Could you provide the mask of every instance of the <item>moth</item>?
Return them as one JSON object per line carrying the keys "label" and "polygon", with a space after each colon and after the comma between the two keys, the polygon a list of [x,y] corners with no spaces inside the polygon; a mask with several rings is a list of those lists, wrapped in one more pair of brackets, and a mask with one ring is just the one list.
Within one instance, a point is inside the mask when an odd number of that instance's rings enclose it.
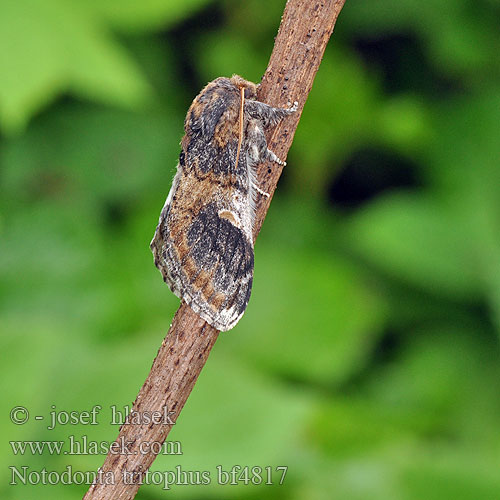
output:
{"label": "moth", "polygon": [[220,77],[207,84],[191,104],[186,116],[177,171],[161,214],[151,245],[155,263],[172,292],[191,307],[203,319],[220,331],[226,331],[234,327],[242,316],[248,304],[252,288],[254,264],[253,229],[255,217],[256,196],[270,196],[257,186],[256,166],[265,160],[285,165],[268,147],[264,132],[297,109],[297,101],[289,109],[275,108],[256,100],[257,85],[235,74],[231,78]]}

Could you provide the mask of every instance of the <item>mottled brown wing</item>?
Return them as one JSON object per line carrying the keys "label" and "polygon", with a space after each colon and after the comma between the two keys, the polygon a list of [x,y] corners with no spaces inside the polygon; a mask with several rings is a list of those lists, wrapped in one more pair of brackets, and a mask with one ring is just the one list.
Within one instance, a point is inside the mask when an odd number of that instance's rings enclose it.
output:
{"label": "mottled brown wing", "polygon": [[243,141],[243,92],[240,87],[256,86],[239,78],[234,79],[220,78],[208,84],[194,100],[188,111],[185,122],[185,134],[181,142],[182,148],[176,177],[164,208],[151,246],[155,257],[155,263],[173,292],[188,303],[201,317],[220,330],[227,330],[233,327],[242,316],[248,303],[252,286],[254,259],[251,227],[240,227],[250,224],[251,198],[249,172],[245,154],[240,155]]}
{"label": "mottled brown wing", "polygon": [[176,201],[173,201],[174,210],[170,210],[165,206],[166,215],[161,218],[151,246],[155,257],[155,263],[162,273],[171,290],[190,305],[195,312],[212,325],[222,331],[230,330],[242,316],[247,306],[251,292],[253,277],[254,257],[253,246],[241,229],[234,225],[229,211],[222,212],[215,202],[208,203],[195,214],[188,210],[184,210],[176,206]]}

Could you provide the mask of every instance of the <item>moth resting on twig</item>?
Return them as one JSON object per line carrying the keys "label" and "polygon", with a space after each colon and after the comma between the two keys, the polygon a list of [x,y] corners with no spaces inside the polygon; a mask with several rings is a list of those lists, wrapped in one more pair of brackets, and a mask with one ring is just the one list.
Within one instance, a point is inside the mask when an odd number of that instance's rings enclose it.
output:
{"label": "moth resting on twig", "polygon": [[189,109],[184,124],[185,134],[181,142],[182,147],[176,173],[151,244],[155,262],[173,293],[190,305],[192,309],[211,325],[222,331],[230,330],[241,318],[247,306],[252,288],[254,262],[253,233],[256,195],[270,196],[257,186],[255,167],[266,159],[285,165],[267,146],[264,131],[297,109],[297,102],[289,109],[275,108],[255,100],[257,85],[235,75],[231,78],[218,78],[207,85],[194,100]]}

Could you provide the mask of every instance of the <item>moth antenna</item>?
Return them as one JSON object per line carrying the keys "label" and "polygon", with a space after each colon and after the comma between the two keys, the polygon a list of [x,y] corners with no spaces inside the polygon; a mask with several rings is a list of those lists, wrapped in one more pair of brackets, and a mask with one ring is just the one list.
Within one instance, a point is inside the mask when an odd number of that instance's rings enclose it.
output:
{"label": "moth antenna", "polygon": [[240,102],[239,125],[239,134],[237,152],[236,156],[235,171],[236,171],[238,166],[241,148],[243,137],[244,113],[244,92],[245,90],[242,86],[240,89]]}

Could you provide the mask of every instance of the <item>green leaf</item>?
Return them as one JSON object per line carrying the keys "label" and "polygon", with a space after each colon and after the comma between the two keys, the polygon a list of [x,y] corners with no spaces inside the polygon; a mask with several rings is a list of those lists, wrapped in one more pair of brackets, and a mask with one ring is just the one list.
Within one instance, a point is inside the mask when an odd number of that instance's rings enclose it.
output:
{"label": "green leaf", "polygon": [[230,76],[236,73],[248,80],[259,83],[265,70],[266,60],[266,54],[259,51],[256,47],[252,45],[251,41],[241,33],[237,32],[229,32],[222,38],[218,32],[208,32],[199,37],[192,49],[193,57],[197,59],[202,76],[204,80],[209,81],[219,76]]}
{"label": "green leaf", "polygon": [[459,229],[467,231],[469,243],[473,251],[478,270],[492,313],[493,319],[500,335],[500,159],[500,141],[498,141],[498,124],[500,120],[500,90],[495,88],[475,97],[464,97],[436,108],[435,130],[434,134],[439,137],[439,141],[435,141],[427,153],[427,175],[435,184],[440,195],[460,219]]}
{"label": "green leaf", "polygon": [[482,88],[486,80],[498,79],[498,62],[495,55],[500,43],[497,26],[498,11],[496,5],[488,5],[489,2],[481,2],[481,8],[471,10],[466,0],[438,0],[432,3],[421,3],[415,0],[386,0],[382,2],[373,2],[368,5],[361,3],[354,3],[342,13],[343,26],[355,36],[368,37],[375,39],[401,34],[408,36],[415,36],[422,45],[431,64],[440,73],[453,78],[462,77],[461,85],[468,84]]}
{"label": "green leaf", "polygon": [[268,370],[302,380],[339,383],[361,367],[381,331],[386,311],[383,299],[368,286],[359,270],[329,249],[335,228],[327,226],[333,222],[321,212],[321,208],[309,206],[304,202],[291,205],[280,205],[281,215],[287,222],[285,230],[274,230],[272,221],[268,220],[256,246],[256,267],[252,297],[245,316],[238,327],[239,333],[230,339],[232,345],[255,363],[262,364]]}
{"label": "green leaf", "polygon": [[[68,196],[74,203],[78,199],[88,202],[88,211],[97,208],[95,203],[121,202],[126,205],[136,199],[146,200],[145,191],[155,188],[161,196],[166,196],[174,172],[179,150],[178,142],[182,131],[182,117],[173,115],[167,118],[163,109],[140,113],[107,108],[72,105],[55,111],[32,126],[26,134],[7,143],[1,152],[3,168],[3,181],[0,191],[5,200],[25,203],[35,199],[44,199],[51,203]],[[12,197],[14,191],[21,193]]]}
{"label": "green leaf", "polygon": [[311,421],[308,438],[324,452],[306,483],[320,477],[328,478],[329,482],[320,482],[319,490],[325,492],[334,487],[338,499],[386,498],[403,499],[438,498],[496,498],[499,494],[498,461],[499,390],[491,381],[498,378],[498,350],[493,336],[479,325],[460,325],[452,322],[410,331],[406,342],[389,363],[376,366],[362,384],[347,394],[334,395],[317,408],[316,418]]}
{"label": "green leaf", "polygon": [[[217,485],[215,469],[218,464],[228,471],[234,464],[251,467],[255,465],[266,466],[289,465],[291,469],[287,481],[292,483],[300,477],[300,466],[292,467],[304,448],[303,432],[315,406],[315,398],[311,396],[274,383],[267,377],[241,360],[237,353],[219,350],[216,345],[179,419],[169,435],[169,439],[182,443],[183,455],[158,457],[152,468],[156,470],[169,470],[179,465],[185,470],[209,470],[212,475],[212,484],[195,488],[198,494],[212,496]],[[234,498],[233,487],[217,489],[217,498]],[[190,487],[182,486],[177,488],[178,494],[193,494]]]}
{"label": "green leaf", "polygon": [[335,172],[333,168],[341,165],[341,161],[355,148],[366,140],[373,128],[373,124],[380,101],[380,92],[375,78],[368,78],[360,63],[348,53],[338,48],[328,52],[323,60],[312,89],[304,108],[291,151],[297,157],[296,164],[287,173],[295,184],[298,193],[303,193],[305,189],[317,196],[324,193],[325,184],[331,180]]}
{"label": "green leaf", "polygon": [[151,90],[138,69],[120,45],[116,43],[86,6],[69,0],[4,0],[0,5],[0,45],[4,48],[0,52],[0,125],[7,133],[18,132],[25,127],[30,117],[45,106],[59,94],[68,91],[84,97],[122,106],[136,106],[144,102]]}
{"label": "green leaf", "polygon": [[[143,0],[139,2],[132,0],[108,0],[104,1],[96,0],[88,0],[88,3],[100,15],[114,28],[126,32],[143,32],[168,28],[188,17],[203,7],[211,1],[209,0]],[[87,0],[83,0],[86,4]]]}
{"label": "green leaf", "polygon": [[353,248],[365,259],[385,272],[407,284],[413,285],[434,294],[443,294],[454,298],[475,298],[483,289],[479,271],[480,263],[476,260],[470,230],[450,207],[445,203],[429,197],[400,194],[393,194],[378,200],[356,214],[349,223],[348,232]]}

